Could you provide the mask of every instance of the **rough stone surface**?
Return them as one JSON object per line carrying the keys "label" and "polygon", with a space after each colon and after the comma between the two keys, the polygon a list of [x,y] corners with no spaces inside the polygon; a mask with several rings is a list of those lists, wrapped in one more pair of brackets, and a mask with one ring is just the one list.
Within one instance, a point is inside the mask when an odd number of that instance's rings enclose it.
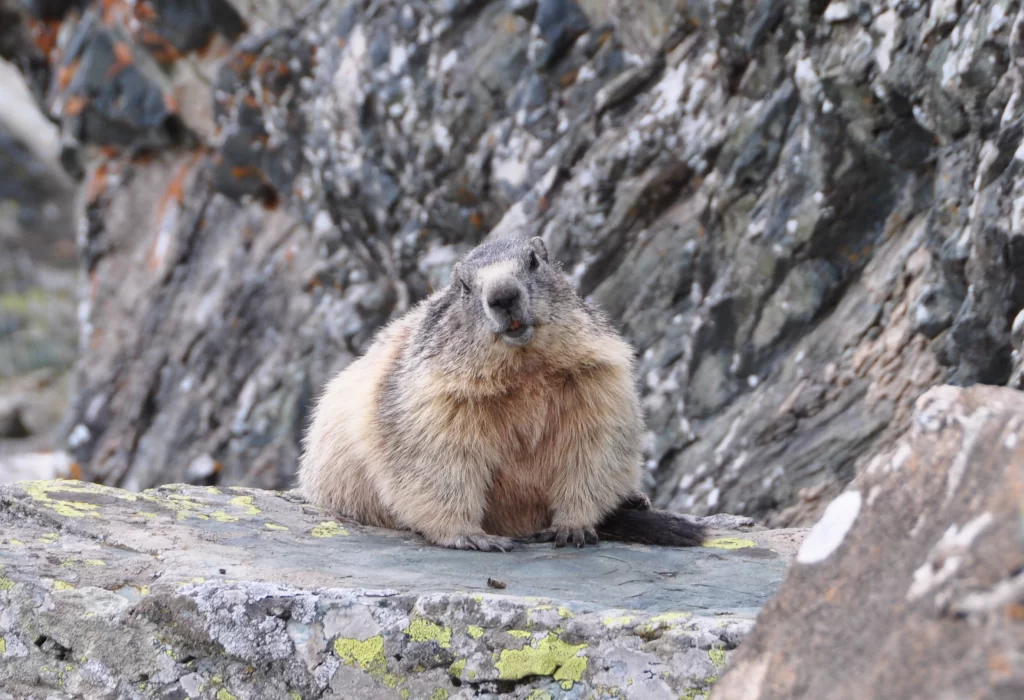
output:
{"label": "rough stone surface", "polygon": [[28,28],[12,2],[0,1],[0,224],[0,482],[32,475],[25,466],[41,463],[31,458],[19,459],[15,465],[6,458],[11,453],[57,445],[66,434],[58,423],[66,410],[70,372],[77,355],[76,288],[78,284],[74,238],[75,182],[63,167],[60,130],[41,110],[49,69],[42,53],[34,44]]}
{"label": "rough stone surface", "polygon": [[[1024,102],[1017,59],[1023,12],[1016,4],[985,0],[949,14],[926,3],[691,2],[603,3],[552,0],[372,2],[335,0],[315,3],[239,2],[215,19],[206,3],[185,4],[171,23],[164,3],[84,2],[67,14],[51,58],[50,109],[89,154],[85,222],[79,241],[85,274],[81,357],[66,436],[88,479],[135,489],[173,481],[290,487],[309,401],[330,375],[364,350],[375,329],[445,281],[455,258],[490,234],[540,233],[581,290],[608,310],[638,349],[648,423],[648,486],[660,505],[695,513],[740,512],[772,524],[810,523],[867,461],[904,431],[915,399],[936,383],[1012,382],[1011,320],[1022,306],[1018,146]],[[133,95],[121,111],[107,90]],[[87,69],[117,76],[101,85]]]}
{"label": "rough stone surface", "polygon": [[919,397],[907,437],[876,458],[831,505],[806,537],[779,593],[762,611],[753,633],[747,637],[712,696],[716,700],[767,700],[771,698],[1016,698],[1024,696],[1024,393],[1005,388],[941,386]]}
{"label": "rough stone surface", "polygon": [[799,530],[763,530],[742,519],[712,519],[712,539],[702,548],[670,549],[608,543],[582,550],[537,545],[505,555],[462,552],[432,548],[414,535],[339,523],[288,494],[233,487],[168,486],[137,493],[75,481],[49,481],[0,486],[0,697],[181,698],[326,698],[589,697],[672,698],[705,695],[764,602],[772,595],[804,532]]}

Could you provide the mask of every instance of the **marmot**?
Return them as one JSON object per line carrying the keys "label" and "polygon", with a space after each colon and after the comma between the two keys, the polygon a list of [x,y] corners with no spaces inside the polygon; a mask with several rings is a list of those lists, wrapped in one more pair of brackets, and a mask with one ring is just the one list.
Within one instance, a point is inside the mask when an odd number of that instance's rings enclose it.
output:
{"label": "marmot", "polygon": [[300,491],[309,501],[362,524],[415,531],[434,544],[449,548],[507,552],[520,543],[554,541],[554,546],[596,544],[602,538],[675,546],[696,546],[704,541],[704,527],[679,516],[655,509],[639,489],[643,419],[636,383],[634,353],[602,312],[581,300],[556,264],[551,264],[541,237],[498,240],[478,246],[453,268],[451,282],[378,332],[367,352],[333,378],[316,404],[304,442],[298,478]]}

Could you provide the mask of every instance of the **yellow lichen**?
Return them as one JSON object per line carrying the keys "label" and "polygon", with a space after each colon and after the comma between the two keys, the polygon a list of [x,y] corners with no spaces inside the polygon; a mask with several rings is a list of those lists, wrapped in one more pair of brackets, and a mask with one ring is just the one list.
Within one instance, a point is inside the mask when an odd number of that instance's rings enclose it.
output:
{"label": "yellow lichen", "polygon": [[6,654],[6,641],[4,637],[0,636],[0,655],[2,655]]}
{"label": "yellow lichen", "polygon": [[226,513],[222,510],[211,512],[210,517],[219,522],[237,522],[241,519],[237,516],[231,515]]}
{"label": "yellow lichen", "polygon": [[408,700],[411,695],[408,689],[402,688],[399,693],[400,700]]}
{"label": "yellow lichen", "polygon": [[561,640],[553,633],[533,645],[527,646],[520,650],[501,650],[500,658],[495,665],[502,680],[517,680],[534,675],[552,676],[555,680],[562,681],[563,688],[571,688],[573,683],[581,681],[588,662],[587,656],[576,656],[579,652],[586,648],[588,644],[571,645]]}
{"label": "yellow lichen", "polygon": [[98,559],[88,559],[84,561],[84,565],[98,567],[103,567],[107,566],[106,562],[102,560]]}
{"label": "yellow lichen", "polygon": [[378,680],[382,679],[387,670],[387,663],[384,653],[384,640],[380,634],[363,641],[357,639],[339,638],[335,641],[333,646],[335,654],[348,665],[357,664],[362,670]]}
{"label": "yellow lichen", "polygon": [[15,539],[12,539],[7,541],[10,546],[25,546],[23,542],[19,540]]}
{"label": "yellow lichen", "polygon": [[254,501],[252,496],[238,496],[230,499],[229,503],[244,510],[246,515],[257,515],[263,513],[260,509],[254,505]]}
{"label": "yellow lichen", "polygon": [[449,692],[442,688],[436,688],[430,697],[430,700],[447,700],[450,696]]}
{"label": "yellow lichen", "polygon": [[611,616],[603,619],[604,625],[608,627],[615,627],[629,625],[632,621],[632,617],[628,616]]}
{"label": "yellow lichen", "polygon": [[40,538],[41,541],[45,543],[53,543],[59,539],[59,533],[44,533]]}
{"label": "yellow lichen", "polygon": [[235,696],[223,688],[218,690],[216,696],[216,700],[237,700],[236,696]]}
{"label": "yellow lichen", "polygon": [[535,689],[528,695],[526,700],[553,700],[553,696],[547,691],[539,689]]}
{"label": "yellow lichen", "polygon": [[55,580],[53,585],[54,589],[60,591],[73,590],[75,587],[71,584],[67,582],[59,580]]}
{"label": "yellow lichen", "polygon": [[473,625],[469,625],[467,628],[467,633],[470,637],[474,639],[478,639],[483,636],[484,632],[483,628],[478,626]]}
{"label": "yellow lichen", "polygon": [[566,607],[563,606],[558,608],[558,613],[561,618],[566,619],[570,619],[574,617],[573,613]]}
{"label": "yellow lichen", "polygon": [[524,630],[509,630],[508,633],[510,635],[517,638],[530,638],[534,635],[532,632]]}
{"label": "yellow lichen", "polygon": [[329,538],[335,536],[349,536],[349,532],[340,526],[337,522],[329,521],[325,521],[314,527],[311,532],[311,536],[317,538]]}
{"label": "yellow lichen", "polygon": [[745,548],[752,548],[758,546],[755,541],[748,539],[729,537],[706,541],[703,546],[710,548],[716,548],[728,550],[733,550]]}
{"label": "yellow lichen", "polygon": [[7,591],[13,589],[15,583],[10,579],[6,577],[0,576],[0,591]]}
{"label": "yellow lichen", "polygon": [[61,516],[75,518],[88,516],[98,518],[100,506],[95,504],[52,498],[50,492],[79,492],[92,493],[94,489],[74,487],[80,482],[63,481],[57,480],[55,481],[34,481],[22,482],[18,484],[31,498],[41,503]]}
{"label": "yellow lichen", "polygon": [[708,655],[712,663],[715,668],[721,668],[725,666],[726,655],[725,651],[719,648],[713,648],[708,651]]}
{"label": "yellow lichen", "polygon": [[288,527],[280,525],[270,522],[265,522],[264,524],[266,529],[274,531],[288,531],[289,529]]}
{"label": "yellow lichen", "polygon": [[413,641],[420,642],[427,642],[432,641],[436,642],[443,648],[449,648],[451,639],[451,629],[422,618],[416,618],[405,632]]}
{"label": "yellow lichen", "polygon": [[692,613],[686,612],[669,612],[667,613],[662,613],[650,618],[649,622],[653,624],[678,622],[692,618]]}
{"label": "yellow lichen", "polygon": [[460,659],[452,663],[449,668],[449,675],[457,678],[460,677],[467,663],[465,659]]}

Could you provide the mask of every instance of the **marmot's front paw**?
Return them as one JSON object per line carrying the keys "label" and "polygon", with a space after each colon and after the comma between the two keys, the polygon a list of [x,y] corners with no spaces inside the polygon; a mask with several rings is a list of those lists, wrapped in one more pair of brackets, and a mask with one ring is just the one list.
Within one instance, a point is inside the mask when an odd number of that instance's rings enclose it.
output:
{"label": "marmot's front paw", "polygon": [[509,538],[489,535],[478,534],[455,537],[450,543],[444,545],[450,548],[464,550],[476,550],[484,552],[509,552],[518,547],[515,541]]}
{"label": "marmot's front paw", "polygon": [[553,546],[557,548],[564,547],[570,540],[577,548],[581,548],[588,544],[597,546],[599,542],[596,531],[592,528],[549,528],[526,538],[525,541],[536,543],[553,542]]}

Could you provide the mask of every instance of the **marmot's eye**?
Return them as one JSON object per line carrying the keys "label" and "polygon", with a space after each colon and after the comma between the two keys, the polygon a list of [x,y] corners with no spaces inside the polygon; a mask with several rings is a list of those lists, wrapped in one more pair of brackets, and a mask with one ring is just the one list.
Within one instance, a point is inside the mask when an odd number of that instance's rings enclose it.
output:
{"label": "marmot's eye", "polygon": [[531,251],[530,255],[529,264],[529,269],[532,271],[537,270],[539,266],[539,259],[535,252]]}
{"label": "marmot's eye", "polygon": [[463,280],[460,280],[461,287],[464,294],[469,294],[471,293],[471,289],[467,283]]}

